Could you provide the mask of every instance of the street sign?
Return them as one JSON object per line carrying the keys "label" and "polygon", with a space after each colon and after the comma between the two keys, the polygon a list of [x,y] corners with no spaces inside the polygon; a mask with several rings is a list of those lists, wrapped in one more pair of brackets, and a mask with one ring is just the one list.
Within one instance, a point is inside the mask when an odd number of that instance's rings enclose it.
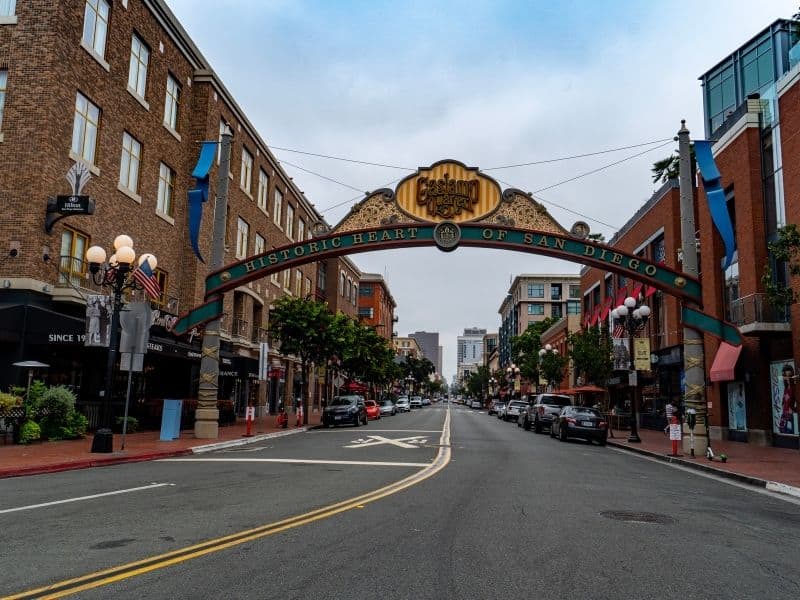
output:
{"label": "street sign", "polygon": [[92,214],[94,207],[89,196],[83,195],[56,195],[56,210],[63,215],[82,214]]}
{"label": "street sign", "polygon": [[122,352],[120,355],[120,371],[143,372],[143,354],[139,353]]}
{"label": "street sign", "polygon": [[261,342],[259,345],[259,365],[258,380],[265,381],[268,377],[268,373],[269,369],[268,360],[269,347],[267,342]]}

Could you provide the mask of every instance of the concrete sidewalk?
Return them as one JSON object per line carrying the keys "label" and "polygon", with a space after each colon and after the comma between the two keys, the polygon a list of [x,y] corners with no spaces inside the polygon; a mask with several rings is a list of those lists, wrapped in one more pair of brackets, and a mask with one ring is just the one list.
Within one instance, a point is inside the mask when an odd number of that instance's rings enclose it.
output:
{"label": "concrete sidewalk", "polygon": [[[640,429],[639,433],[642,443],[628,443],[629,431],[614,430],[614,438],[609,438],[608,444],[620,448],[691,468],[701,470],[752,485],[787,494],[800,498],[800,451],[782,448],[756,446],[746,443],[712,440],[712,447],[715,457],[712,462],[703,456],[692,458],[679,450],[679,457],[671,457],[671,443],[667,435],[660,431]],[[727,462],[722,462],[718,456],[724,453],[728,457]]]}
{"label": "concrete sidewalk", "polygon": [[125,450],[121,448],[122,434],[114,433],[114,452],[105,454],[91,453],[92,438],[90,433],[85,439],[34,443],[29,445],[0,445],[0,478],[21,476],[149,460],[202,452],[257,441],[261,439],[305,431],[320,424],[321,412],[311,412],[307,426],[296,427],[296,417],[291,413],[287,429],[278,429],[275,424],[276,416],[259,417],[255,421],[251,430],[252,437],[245,437],[246,423],[240,419],[236,424],[219,427],[219,438],[212,440],[195,438],[192,430],[183,430],[179,439],[168,441],[159,441],[160,431],[149,431],[125,435]]}

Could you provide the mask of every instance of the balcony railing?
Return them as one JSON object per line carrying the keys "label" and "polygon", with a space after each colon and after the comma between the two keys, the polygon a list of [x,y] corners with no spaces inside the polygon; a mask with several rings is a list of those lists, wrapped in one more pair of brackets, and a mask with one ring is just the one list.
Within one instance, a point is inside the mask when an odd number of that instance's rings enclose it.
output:
{"label": "balcony railing", "polygon": [[790,312],[788,306],[776,307],[769,302],[766,295],[758,293],[742,297],[730,303],[729,308],[731,321],[738,326],[742,333],[767,332],[771,331],[781,332],[790,330]]}
{"label": "balcony railing", "polygon": [[269,333],[267,329],[262,327],[254,327],[253,329],[251,342],[255,343],[268,342]]}
{"label": "balcony railing", "polygon": [[251,334],[250,323],[245,320],[237,318],[232,319],[232,326],[231,333],[232,337],[237,338],[241,338],[246,340],[250,340]]}

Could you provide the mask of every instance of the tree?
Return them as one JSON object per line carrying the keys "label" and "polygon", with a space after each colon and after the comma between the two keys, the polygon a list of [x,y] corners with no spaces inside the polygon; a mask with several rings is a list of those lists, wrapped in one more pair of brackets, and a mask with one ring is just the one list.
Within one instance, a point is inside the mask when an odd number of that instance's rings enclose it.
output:
{"label": "tree", "polygon": [[[560,319],[548,317],[543,320],[532,324],[521,334],[510,339],[512,360],[520,369],[520,375],[529,382],[538,383],[539,377],[539,357],[538,353],[541,348],[541,334],[548,329]],[[502,373],[499,380],[504,379]]]}
{"label": "tree", "polygon": [[784,309],[798,301],[798,295],[786,279],[786,272],[790,277],[800,275],[800,235],[796,224],[789,224],[777,230],[778,236],[776,241],[768,244],[768,248],[775,263],[777,273],[773,272],[772,261],[765,266],[762,281],[768,301],[775,308]]}
{"label": "tree", "polygon": [[[676,152],[670,156],[655,162],[651,170],[653,183],[663,182],[664,183],[671,179],[678,179],[680,172],[680,165],[679,156]],[[690,147],[691,173],[696,172],[696,160],[694,146],[692,143]]]}
{"label": "tree", "polygon": [[548,383],[551,388],[562,381],[564,376],[564,372],[568,362],[568,358],[556,352],[546,352],[540,358],[540,371],[542,375]]}
{"label": "tree", "polygon": [[490,372],[489,367],[481,364],[474,373],[471,373],[466,383],[467,391],[473,396],[482,400],[489,386]]}
{"label": "tree", "polygon": [[269,316],[269,330],[280,341],[281,353],[292,354],[301,358],[301,387],[304,425],[308,423],[308,370],[312,362],[322,363],[329,357],[332,345],[332,332],[333,316],[325,303],[289,296],[285,296],[277,300]]}
{"label": "tree", "polygon": [[612,342],[607,330],[603,328],[592,327],[585,330],[569,334],[570,354],[575,372],[582,374],[585,382],[601,386],[605,386],[612,373]]}

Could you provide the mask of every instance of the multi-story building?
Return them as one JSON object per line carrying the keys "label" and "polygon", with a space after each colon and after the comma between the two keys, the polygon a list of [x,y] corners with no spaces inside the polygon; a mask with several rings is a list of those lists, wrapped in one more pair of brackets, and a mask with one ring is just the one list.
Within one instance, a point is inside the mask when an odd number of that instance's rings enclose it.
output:
{"label": "multi-story building", "polygon": [[[570,314],[562,318],[542,333],[541,338],[542,347],[549,346],[561,355],[568,358],[570,349],[569,342],[569,335],[581,330],[581,320],[580,315]],[[567,364],[561,381],[554,382],[554,390],[567,389],[579,385],[572,360],[570,359]],[[522,394],[533,393],[532,385],[526,389],[523,382]],[[540,375],[539,386],[548,384]]]}
{"label": "multi-story building", "polygon": [[435,369],[435,373],[441,375],[442,371],[441,358],[441,347],[439,344],[439,332],[432,332],[418,331],[409,334],[409,337],[416,339],[424,357],[431,361],[434,365]]}
{"label": "multi-story building", "polygon": [[[639,389],[641,396],[640,412],[643,426],[663,427],[662,416],[664,406],[670,401],[678,403],[682,395],[681,386],[683,368],[682,331],[680,324],[680,305],[676,298],[639,283],[597,268],[584,267],[581,271],[581,289],[584,325],[610,328],[610,310],[621,304],[627,295],[633,296],[649,305],[652,311],[647,327],[636,337],[649,337],[652,358],[652,371],[640,372]],[[677,180],[669,180],[647,201],[609,241],[609,245],[672,268],[680,269],[678,251],[681,246],[680,215],[680,198]],[[622,410],[632,402],[635,390],[628,385],[627,364],[621,363],[609,382],[611,404]],[[629,340],[625,337],[615,340],[616,344],[627,345]]]}
{"label": "multi-story building", "polygon": [[408,337],[394,337],[394,346],[397,356],[403,359],[410,357],[418,359],[423,357],[424,353],[416,338],[410,336]]}
{"label": "multi-story building", "polygon": [[[498,372],[500,368],[499,361],[499,357],[498,344],[499,336],[497,332],[485,334],[483,338],[483,364],[488,370],[491,379],[494,373]],[[495,380],[494,384],[490,380],[490,388],[487,393],[494,396],[495,388],[499,389],[499,385]]]}
{"label": "multi-story building", "polygon": [[[93,244],[109,249],[116,235],[127,234],[134,239],[136,252],[156,254],[161,295],[152,303],[156,314],[142,376],[134,378],[134,398],[139,401],[169,397],[196,398],[200,353],[197,332],[177,340],[168,331],[177,314],[202,302],[208,267],[193,254],[189,243],[187,192],[196,186],[190,174],[198,160],[199,140],[218,141],[226,128],[233,132],[224,263],[309,237],[311,224],[322,218],[283,170],[252,123],[162,0],[127,2],[68,0],[60,2],[32,0],[0,4],[11,9],[0,25],[0,187],[6,207],[0,220],[0,234],[13,251],[0,262],[2,316],[0,323],[0,385],[4,388],[23,376],[10,363],[33,358],[49,364],[48,381],[74,385],[81,402],[88,406],[104,387],[101,365],[107,350],[83,345],[87,293],[102,293],[87,274],[86,249]],[[281,295],[313,296],[317,276],[312,263],[236,289],[224,298],[219,397],[234,399],[241,408],[248,402],[262,402],[267,394],[257,379],[257,342],[264,339],[270,304]],[[95,200],[95,214],[67,216],[45,232],[44,223],[48,198],[72,192],[64,176],[78,162],[92,175],[83,193]],[[291,397],[292,363],[273,351],[273,397]],[[213,190],[200,226],[199,249],[205,260],[211,256]],[[118,403],[124,389],[123,376],[118,375],[113,400]],[[210,190],[217,187],[217,157],[209,173]]]}
{"label": "multi-story building", "polygon": [[346,256],[340,256],[322,261],[317,264],[317,298],[326,302],[332,312],[345,314],[357,320],[359,316],[358,300],[360,287],[361,270]]}
{"label": "multi-story building", "polygon": [[[396,303],[392,296],[385,280],[380,274],[362,273],[357,292],[358,300],[358,317],[362,322],[375,328],[377,333],[388,340],[392,340],[393,332],[393,327],[396,320],[394,313]],[[340,286],[343,285],[343,272],[340,276]]]}
{"label": "multi-story building", "polygon": [[476,371],[478,367],[483,364],[483,339],[487,332],[487,329],[477,328],[465,328],[463,334],[457,337],[457,372],[459,381],[463,384],[467,377]]}
{"label": "multi-story building", "polygon": [[498,311],[501,317],[498,341],[501,367],[507,367],[511,362],[511,338],[520,335],[532,324],[550,317],[558,318],[570,314],[580,314],[580,279],[578,275],[560,274],[553,275],[523,274],[515,277]]}

